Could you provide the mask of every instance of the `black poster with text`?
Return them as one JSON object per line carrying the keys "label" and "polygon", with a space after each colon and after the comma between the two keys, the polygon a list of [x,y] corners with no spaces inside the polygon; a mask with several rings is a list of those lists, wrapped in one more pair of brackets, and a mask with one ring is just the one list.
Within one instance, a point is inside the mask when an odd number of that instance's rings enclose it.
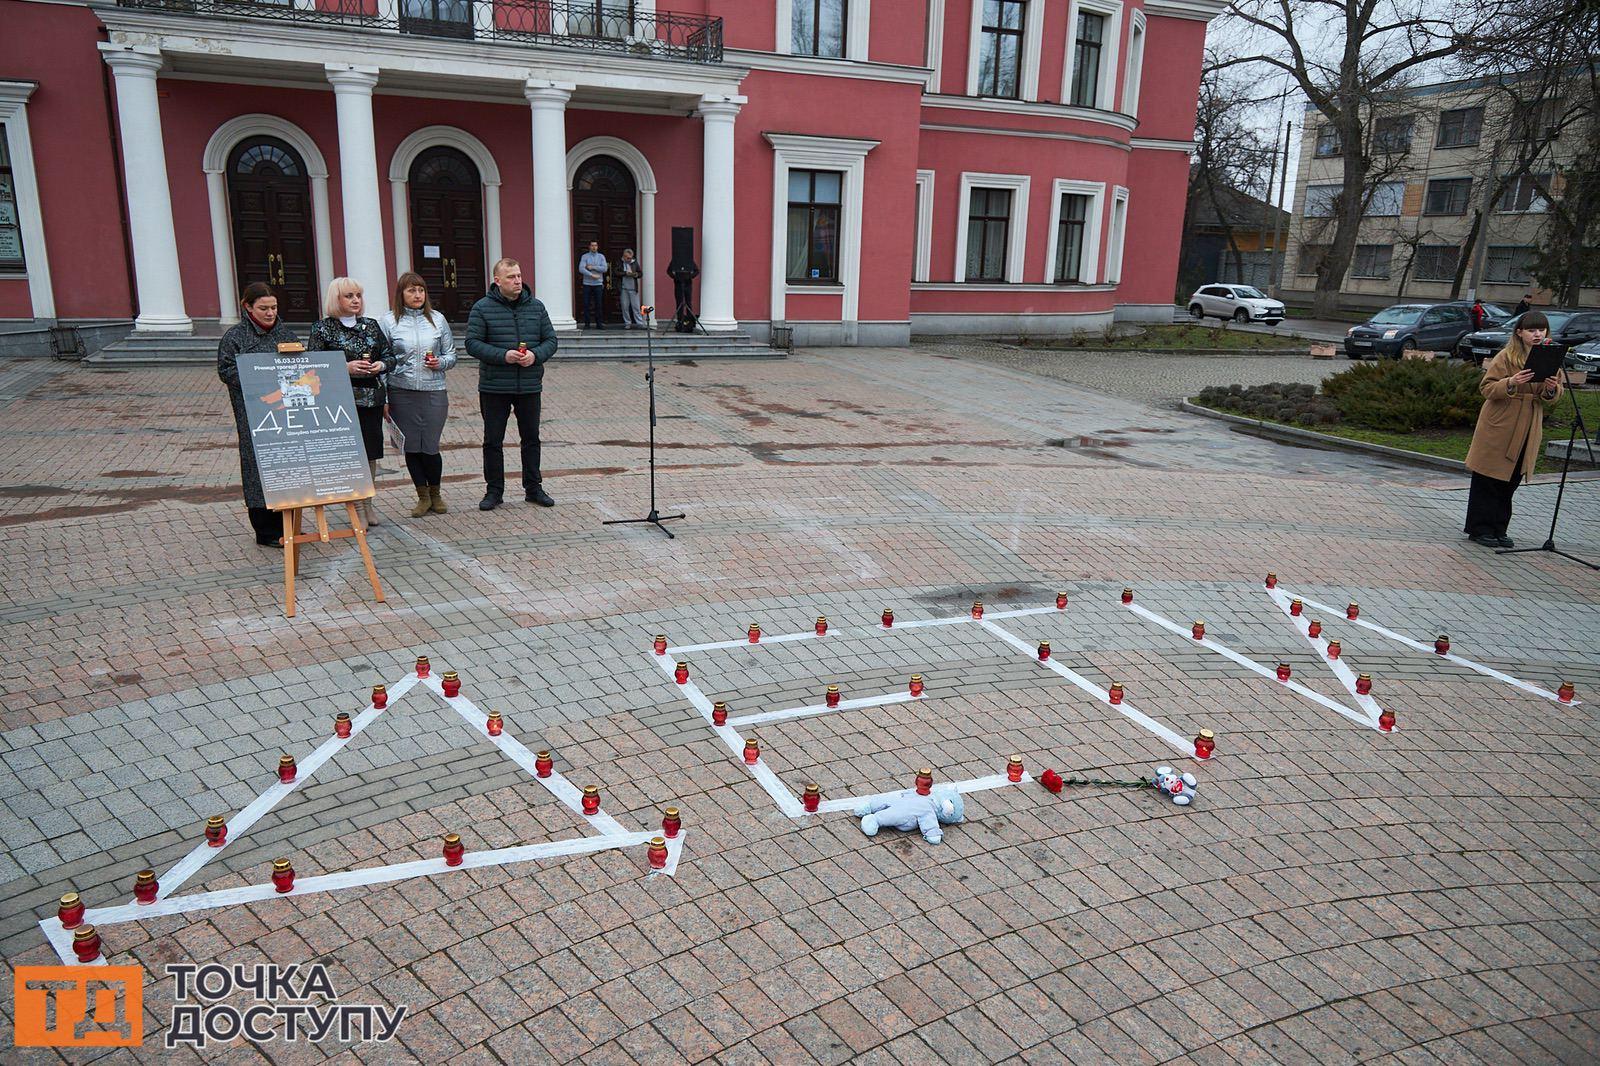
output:
{"label": "black poster with text", "polygon": [[288,354],[257,353],[239,355],[237,363],[257,464],[268,508],[279,510],[371,497],[374,492],[344,353],[308,352]]}

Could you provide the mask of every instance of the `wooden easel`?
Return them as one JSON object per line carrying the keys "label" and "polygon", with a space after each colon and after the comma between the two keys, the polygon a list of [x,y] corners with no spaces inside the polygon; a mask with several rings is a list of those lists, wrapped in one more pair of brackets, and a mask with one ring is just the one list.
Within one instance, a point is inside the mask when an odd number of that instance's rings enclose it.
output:
{"label": "wooden easel", "polygon": [[[298,573],[300,545],[310,543],[328,543],[334,540],[354,538],[359,548],[376,600],[382,604],[385,598],[366,537],[366,528],[362,521],[356,501],[346,500],[314,505],[309,508],[289,508],[282,511],[284,530],[282,540],[284,551],[284,575],[286,596],[285,617],[294,617],[296,608],[295,581]],[[329,529],[324,510],[324,506],[336,506],[342,502],[346,508],[351,524],[351,529]],[[314,510],[316,532],[301,533],[303,510]]]}

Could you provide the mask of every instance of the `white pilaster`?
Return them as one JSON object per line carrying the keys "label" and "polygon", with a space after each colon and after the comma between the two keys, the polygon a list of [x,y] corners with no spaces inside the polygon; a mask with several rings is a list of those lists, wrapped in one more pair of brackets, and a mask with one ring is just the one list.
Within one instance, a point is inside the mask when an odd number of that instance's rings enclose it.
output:
{"label": "white pilaster", "polygon": [[0,124],[4,125],[11,161],[14,194],[18,211],[33,319],[54,322],[56,314],[26,106],[28,100],[38,86],[32,81],[0,81]]}
{"label": "white pilaster", "polygon": [[164,148],[156,79],[163,62],[160,52],[151,48],[129,48],[103,43],[98,46],[114,74],[136,285],[140,311],[135,323],[136,330],[146,332],[190,332],[193,324],[185,312]]}
{"label": "white pilaster", "polygon": [[219,297],[219,321],[224,326],[230,326],[241,321],[240,293],[236,275],[225,176],[222,171],[206,169],[209,214]]}
{"label": "white pilaster", "polygon": [[700,322],[707,331],[728,331],[736,329],[733,294],[735,270],[734,225],[734,121],[746,98],[742,96],[704,96],[697,112],[704,124],[703,207],[701,243]]}
{"label": "white pilaster", "polygon": [[334,86],[339,146],[339,169],[344,228],[346,275],[358,281],[365,291],[365,315],[378,318],[388,309],[389,279],[384,248],[371,93],[379,78],[375,68],[325,66],[327,80]]}
{"label": "white pilaster", "polygon": [[409,222],[408,181],[391,178],[390,183],[394,239],[394,255],[396,276],[412,270]]}
{"label": "white pilaster", "polygon": [[572,240],[566,178],[567,155],[565,109],[575,85],[529,79],[525,85],[525,96],[531,108],[534,208],[533,293],[542,301],[554,327],[559,330],[576,329],[572,298],[577,256]]}

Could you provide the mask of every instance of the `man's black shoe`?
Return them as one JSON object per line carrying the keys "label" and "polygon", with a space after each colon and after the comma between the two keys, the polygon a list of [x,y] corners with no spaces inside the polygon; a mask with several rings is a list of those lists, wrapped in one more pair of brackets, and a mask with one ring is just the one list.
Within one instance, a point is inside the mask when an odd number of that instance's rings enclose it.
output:
{"label": "man's black shoe", "polygon": [[534,503],[544,507],[551,507],[555,506],[555,502],[551,496],[540,487],[535,487],[527,492],[525,497],[528,502]]}
{"label": "man's black shoe", "polygon": [[1496,548],[1502,546],[1500,538],[1491,534],[1483,533],[1477,533],[1472,535],[1468,538],[1475,543],[1489,547]]}
{"label": "man's black shoe", "polygon": [[491,492],[485,495],[479,504],[480,511],[489,511],[494,509],[500,505],[503,501],[502,495]]}
{"label": "man's black shoe", "polygon": [[1501,535],[1497,538],[1498,546],[1502,548],[1513,548],[1515,544],[1514,540],[1508,536]]}

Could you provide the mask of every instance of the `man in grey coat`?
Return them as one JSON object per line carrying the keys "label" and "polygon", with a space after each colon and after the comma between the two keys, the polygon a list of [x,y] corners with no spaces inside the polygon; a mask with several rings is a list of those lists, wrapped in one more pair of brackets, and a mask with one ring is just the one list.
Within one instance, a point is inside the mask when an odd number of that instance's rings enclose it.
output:
{"label": "man in grey coat", "polygon": [[624,250],[617,266],[618,290],[620,299],[624,328],[631,329],[635,325],[643,327],[646,323],[641,312],[641,300],[640,289],[641,269],[632,249],[628,248]]}
{"label": "man in grey coat", "polygon": [[520,265],[513,259],[502,259],[493,266],[493,281],[486,295],[473,304],[469,317],[465,344],[468,354],[480,362],[479,394],[484,424],[483,460],[487,489],[479,510],[492,510],[503,502],[505,476],[503,442],[510,415],[515,412],[521,444],[522,480],[526,500],[544,507],[554,506],[554,501],[542,488],[539,429],[544,366],[557,350],[557,338],[545,306],[524,287]]}

